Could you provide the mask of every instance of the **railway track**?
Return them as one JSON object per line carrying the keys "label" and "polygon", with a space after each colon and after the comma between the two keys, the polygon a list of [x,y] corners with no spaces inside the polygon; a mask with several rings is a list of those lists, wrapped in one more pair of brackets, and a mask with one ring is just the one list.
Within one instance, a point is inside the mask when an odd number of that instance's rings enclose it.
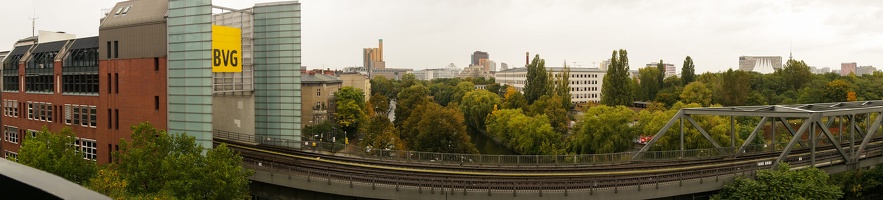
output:
{"label": "railway track", "polygon": [[[434,165],[421,162],[384,161],[316,153],[272,146],[250,144],[216,138],[216,143],[226,143],[243,156],[248,164],[266,168],[270,164],[270,170],[296,175],[348,182],[394,185],[397,187],[440,188],[471,190],[545,190],[610,188],[662,183],[690,179],[716,177],[733,174],[750,174],[759,169],[767,168],[764,164],[778,157],[779,152],[761,153],[735,157],[700,160],[658,162],[633,162],[597,165],[535,166],[517,166],[457,165]],[[832,161],[841,156],[831,146],[817,147],[816,161]],[[809,163],[809,148],[794,149],[787,161],[798,163]],[[881,142],[876,138],[865,152],[869,155],[881,150]]]}

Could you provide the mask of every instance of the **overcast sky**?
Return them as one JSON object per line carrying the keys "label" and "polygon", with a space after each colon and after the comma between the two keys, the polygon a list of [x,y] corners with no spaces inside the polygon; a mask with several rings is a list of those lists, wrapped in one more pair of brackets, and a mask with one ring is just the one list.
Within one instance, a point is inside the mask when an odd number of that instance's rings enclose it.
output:
{"label": "overcast sky", "polygon": [[[781,56],[786,59],[792,46],[795,59],[805,60],[809,66],[839,68],[841,62],[851,62],[883,68],[883,0],[831,1],[773,1],[757,0],[701,1],[657,0],[649,1],[579,1],[427,0],[302,0],[302,63],[310,68],[341,68],[349,66],[361,66],[362,48],[376,47],[378,38],[384,40],[386,67],[403,68],[440,68],[452,63],[462,68],[468,65],[471,53],[477,50],[489,52],[491,61],[523,67],[525,53],[538,54],[551,66],[560,66],[566,61],[584,67],[597,66],[600,61],[610,58],[613,49],[627,49],[631,68],[636,69],[659,59],[677,65],[678,71],[686,55],[693,58],[699,72],[738,68],[738,57],[744,55]],[[32,0],[4,2],[5,11],[0,12],[4,30],[0,32],[0,43],[8,51],[15,41],[31,35],[30,18],[36,7],[37,30],[63,31],[85,37],[97,35],[102,9],[111,9],[117,0]],[[266,0],[214,0],[215,5],[236,8],[245,8]]]}

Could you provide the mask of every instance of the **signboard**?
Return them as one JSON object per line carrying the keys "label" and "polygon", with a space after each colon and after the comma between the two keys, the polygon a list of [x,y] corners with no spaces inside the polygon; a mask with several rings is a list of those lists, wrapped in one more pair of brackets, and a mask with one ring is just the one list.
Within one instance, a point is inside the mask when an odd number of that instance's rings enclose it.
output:
{"label": "signboard", "polygon": [[212,25],[212,72],[242,72],[242,53],[241,30],[238,28],[224,26]]}

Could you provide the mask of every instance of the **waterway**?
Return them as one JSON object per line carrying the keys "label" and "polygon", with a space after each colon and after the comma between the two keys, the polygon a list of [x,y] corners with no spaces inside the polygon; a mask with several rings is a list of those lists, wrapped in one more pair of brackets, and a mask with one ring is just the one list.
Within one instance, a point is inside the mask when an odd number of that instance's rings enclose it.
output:
{"label": "waterway", "polygon": [[499,143],[498,143],[488,136],[484,134],[474,134],[470,133],[471,141],[475,145],[478,150],[480,154],[493,155],[519,155],[510,149]]}

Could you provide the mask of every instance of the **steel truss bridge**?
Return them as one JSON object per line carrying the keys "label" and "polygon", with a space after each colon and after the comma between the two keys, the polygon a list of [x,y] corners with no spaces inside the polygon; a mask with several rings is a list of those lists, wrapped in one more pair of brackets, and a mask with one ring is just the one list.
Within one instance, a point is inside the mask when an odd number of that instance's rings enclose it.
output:
{"label": "steel truss bridge", "polygon": [[[539,198],[560,199],[641,199],[658,198],[715,191],[738,176],[753,177],[757,171],[774,168],[781,162],[788,162],[793,169],[816,167],[831,173],[872,166],[883,163],[883,132],[880,125],[883,120],[883,100],[814,104],[701,108],[687,108],[679,110],[640,151],[608,154],[572,155],[491,155],[457,154],[369,149],[339,144],[282,140],[278,138],[214,131],[215,144],[225,143],[244,157],[243,165],[256,171],[251,179],[275,188],[257,188],[259,195],[283,198],[304,198],[298,194],[285,192],[283,188],[293,188],[349,196],[384,199],[535,199]],[[722,147],[693,117],[698,115],[729,116],[731,144]],[[754,129],[741,145],[736,144],[735,117],[749,117],[760,118]],[[714,148],[705,149],[684,149],[684,131],[689,128],[697,130]],[[650,151],[654,144],[667,134],[680,139],[680,150]],[[776,126],[782,126],[787,137],[776,138]],[[678,123],[677,131],[671,129]]]}

